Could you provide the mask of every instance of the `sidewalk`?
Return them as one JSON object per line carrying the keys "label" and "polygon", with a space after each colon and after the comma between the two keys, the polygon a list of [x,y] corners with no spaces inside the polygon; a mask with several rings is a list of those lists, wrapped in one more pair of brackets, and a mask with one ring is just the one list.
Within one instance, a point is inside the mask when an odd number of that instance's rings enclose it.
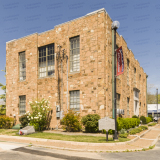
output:
{"label": "sidewalk", "polygon": [[[146,131],[141,134],[137,135],[135,138],[130,141],[125,142],[109,143],[90,143],[80,142],[66,141],[56,140],[46,139],[36,138],[24,137],[14,136],[0,135],[0,141],[4,141],[15,142],[31,144],[35,146],[39,146],[52,148],[61,149],[71,150],[78,151],[99,151],[97,152],[104,151],[125,151],[129,150],[130,151],[141,150],[145,148],[149,148],[149,146],[153,146],[158,140],[158,138],[160,134],[160,125],[155,125],[157,126],[151,127]],[[65,134],[71,134],[69,133],[62,133]],[[91,134],[86,134],[89,135]]]}

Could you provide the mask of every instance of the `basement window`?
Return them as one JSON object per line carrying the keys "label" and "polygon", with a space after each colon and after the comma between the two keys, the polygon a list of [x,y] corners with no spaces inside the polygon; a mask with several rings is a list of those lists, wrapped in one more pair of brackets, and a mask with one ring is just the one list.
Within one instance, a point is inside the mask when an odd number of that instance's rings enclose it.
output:
{"label": "basement window", "polygon": [[70,72],[79,72],[80,70],[80,40],[79,36],[71,38],[70,39]]}
{"label": "basement window", "polygon": [[19,96],[19,114],[22,115],[26,113],[26,96],[24,94],[23,96]]}
{"label": "basement window", "polygon": [[20,52],[19,55],[19,80],[22,81],[26,79],[26,65],[25,52]]}
{"label": "basement window", "polygon": [[44,46],[39,48],[39,76],[40,78],[49,76],[53,76],[55,72],[55,67],[54,52],[54,44],[49,44],[51,45]]}
{"label": "basement window", "polygon": [[74,110],[75,111],[80,111],[80,91],[78,90],[74,90],[76,91],[70,91],[70,109]]}

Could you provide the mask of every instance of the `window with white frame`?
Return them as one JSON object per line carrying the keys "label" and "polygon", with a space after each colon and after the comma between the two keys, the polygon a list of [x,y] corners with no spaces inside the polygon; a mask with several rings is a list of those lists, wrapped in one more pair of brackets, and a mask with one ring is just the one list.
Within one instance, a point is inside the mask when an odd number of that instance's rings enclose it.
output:
{"label": "window with white frame", "polygon": [[129,86],[129,59],[127,59],[127,83]]}
{"label": "window with white frame", "polygon": [[74,90],[76,91],[70,91],[70,109],[72,109],[76,111],[80,111],[80,91],[78,90]]}
{"label": "window with white frame", "polygon": [[19,80],[22,81],[26,79],[26,64],[25,51],[24,52],[20,52],[19,55]]}
{"label": "window with white frame", "polygon": [[76,37],[70,38],[70,72],[79,72],[80,70],[80,37],[78,36]]}
{"label": "window with white frame", "polygon": [[135,112],[137,112],[138,102],[139,101],[135,100]]}
{"label": "window with white frame", "polygon": [[23,96],[19,96],[19,114],[22,115],[26,113],[26,96],[24,94]]}
{"label": "window with white frame", "polygon": [[130,100],[127,96],[127,115],[129,115],[129,102]]}
{"label": "window with white frame", "polygon": [[44,46],[39,48],[39,75],[40,79],[41,77],[45,77],[54,75],[55,69],[54,51],[54,44],[49,44],[51,45]]}
{"label": "window with white frame", "polygon": [[120,107],[120,94],[117,93],[116,96],[116,106],[118,110]]}

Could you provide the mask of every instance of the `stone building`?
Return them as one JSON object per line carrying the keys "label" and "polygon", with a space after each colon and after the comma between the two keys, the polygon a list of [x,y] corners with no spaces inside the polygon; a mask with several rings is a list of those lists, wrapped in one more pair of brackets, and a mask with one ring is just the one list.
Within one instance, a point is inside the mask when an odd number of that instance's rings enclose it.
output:
{"label": "stone building", "polygon": [[[15,113],[17,121],[26,111],[30,110],[29,102],[33,99],[38,99],[51,97],[50,102],[53,112],[52,114],[51,127],[54,128],[59,124],[59,118],[57,118],[56,106],[60,104],[60,110],[66,112],[68,108],[73,108],[83,116],[90,113],[90,114],[97,113],[102,117],[107,116],[112,118],[112,30],[111,28],[112,20],[105,10],[106,9],[101,9],[84,16],[62,24],[55,26],[54,29],[40,33],[35,33],[22,38],[13,40],[6,43],[6,99],[7,115],[12,117]],[[124,61],[124,74],[117,77],[117,108],[125,110],[123,117],[132,117],[132,115],[146,116],[147,112],[146,105],[146,88],[147,76],[140,64],[134,57],[134,55],[130,49],[128,49],[127,44],[123,37],[117,33],[117,45],[123,47]],[[67,74],[67,65],[66,54],[68,57],[68,77]],[[63,51],[65,56],[63,57]]]}

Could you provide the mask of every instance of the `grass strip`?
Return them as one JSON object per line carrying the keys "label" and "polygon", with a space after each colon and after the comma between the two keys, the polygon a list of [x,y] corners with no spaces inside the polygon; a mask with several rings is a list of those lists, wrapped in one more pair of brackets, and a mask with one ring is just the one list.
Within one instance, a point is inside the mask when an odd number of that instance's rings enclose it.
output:
{"label": "grass strip", "polygon": [[70,141],[80,142],[97,143],[115,143],[128,141],[131,139],[125,138],[120,138],[119,136],[119,141],[114,141],[113,138],[109,138],[107,142],[106,139],[106,137],[94,136],[75,135],[65,135],[54,133],[37,132],[37,133],[26,135],[18,135],[18,130],[8,129],[0,129],[0,134],[3,135],[19,136],[24,137],[40,138],[47,139],[57,140]]}
{"label": "grass strip", "polygon": [[106,142],[106,137],[91,136],[75,135],[65,135],[53,133],[49,133],[40,132],[36,133],[28,135],[23,135],[27,137],[40,138],[48,139],[59,140],[68,141],[83,142],[98,143],[112,143],[123,142],[131,140],[127,138],[119,138],[119,141],[114,141],[113,138],[109,138],[108,142],[107,140]]}

